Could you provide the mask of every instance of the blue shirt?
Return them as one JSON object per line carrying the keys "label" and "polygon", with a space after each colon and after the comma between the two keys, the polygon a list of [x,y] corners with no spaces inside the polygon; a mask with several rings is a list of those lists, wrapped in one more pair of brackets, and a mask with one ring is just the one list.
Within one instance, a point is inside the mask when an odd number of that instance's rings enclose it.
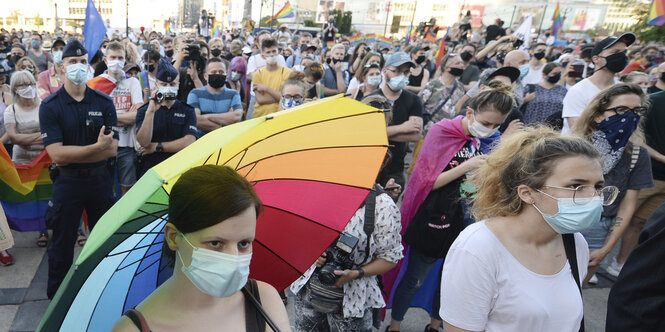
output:
{"label": "blue shirt", "polygon": [[[187,99],[187,104],[195,108],[200,109],[202,115],[205,114],[215,114],[226,113],[233,110],[242,109],[241,101],[239,93],[235,90],[224,87],[220,93],[211,93],[205,86],[203,87],[194,89],[189,92]],[[203,136],[206,132],[198,129],[199,137]]]}
{"label": "blue shirt", "polygon": [[[110,97],[93,89],[86,87],[84,98],[79,102],[72,98],[63,87],[46,98],[40,105],[39,114],[40,126],[44,147],[57,142],[66,145],[84,146],[96,143],[100,130],[103,125],[113,130],[115,140],[119,139],[117,116],[114,104]],[[83,163],[71,164],[66,167],[77,168],[88,168],[103,165],[105,161],[94,163]]]}
{"label": "blue shirt", "polygon": [[[333,69],[328,66],[326,66],[325,70],[324,75],[321,81],[321,82],[326,88],[331,89],[337,89],[337,78],[336,73]],[[350,79],[349,80],[349,75],[348,71],[342,71],[342,75],[344,80],[345,85],[348,87]]]}
{"label": "blue shirt", "polygon": [[[155,113],[153,119],[153,130],[151,142],[168,142],[173,141],[188,135],[196,136],[197,131],[196,126],[196,116],[194,108],[177,100],[170,109],[165,106],[161,106]],[[155,153],[143,156],[144,160],[151,161],[154,166],[175,153],[165,152],[153,152]],[[150,104],[145,104],[137,110],[136,125],[137,134],[143,123],[147,109]]]}

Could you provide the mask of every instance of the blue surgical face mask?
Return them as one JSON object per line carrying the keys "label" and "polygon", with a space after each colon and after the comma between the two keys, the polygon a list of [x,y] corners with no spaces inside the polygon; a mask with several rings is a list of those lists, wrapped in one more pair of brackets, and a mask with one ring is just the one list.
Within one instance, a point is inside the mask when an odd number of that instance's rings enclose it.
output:
{"label": "blue surgical face mask", "polygon": [[408,84],[408,78],[405,76],[399,75],[401,76],[393,77],[388,83],[390,89],[394,91],[398,91],[404,89]]}
{"label": "blue surgical face mask", "polygon": [[35,40],[31,40],[30,44],[31,48],[36,49],[38,49],[40,45],[39,46],[39,41]]}
{"label": "blue surgical face mask", "polygon": [[529,72],[530,68],[529,64],[524,64],[526,65],[519,66],[520,75],[520,79],[523,79]]}
{"label": "blue surgical face mask", "polygon": [[178,250],[176,253],[182,262],[181,270],[196,287],[201,291],[211,296],[220,297],[228,297],[233,295],[239,291],[244,287],[248,279],[252,254],[240,255],[233,255],[193,246],[183,233],[183,239],[193,248],[191,264],[186,268]]}
{"label": "blue surgical face mask", "polygon": [[554,215],[544,214],[534,203],[533,205],[536,209],[543,217],[546,222],[558,233],[565,234],[580,232],[587,229],[592,226],[595,222],[599,222],[603,211],[603,198],[599,196],[593,197],[590,201],[585,204],[578,204],[574,203],[573,198],[557,198],[538,190],[541,193],[549,197],[557,200],[558,212]]}
{"label": "blue surgical face mask", "polygon": [[55,51],[57,52],[53,52],[53,57],[54,63],[61,64],[62,62],[62,51]]}
{"label": "blue surgical face mask", "polygon": [[374,88],[378,86],[381,83],[382,79],[381,75],[378,75],[369,77],[367,83],[368,85]]}
{"label": "blue surgical face mask", "polygon": [[66,70],[67,74],[67,78],[75,84],[80,85],[84,84],[87,80],[87,75],[88,67],[86,64],[79,63],[75,64],[67,65]]}

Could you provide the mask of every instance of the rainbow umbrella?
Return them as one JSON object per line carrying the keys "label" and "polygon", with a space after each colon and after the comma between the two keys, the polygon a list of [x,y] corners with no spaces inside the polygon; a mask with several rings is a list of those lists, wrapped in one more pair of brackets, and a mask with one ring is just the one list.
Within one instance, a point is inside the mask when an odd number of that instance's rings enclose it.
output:
{"label": "rainbow umbrella", "polygon": [[207,164],[228,165],[252,182],[265,207],[258,219],[250,277],[268,282],[280,290],[285,288],[309,268],[320,254],[329,246],[344,228],[372,187],[387,149],[386,127],[383,112],[348,98],[337,96],[309,103],[293,109],[242,122],[213,131],[183,150],[148,171],[97,223],[81,253],[68,273],[42,320],[37,331],[108,331],[123,312],[139,303],[172,274],[167,259],[162,260],[163,228],[168,219],[168,193],[181,174],[192,167]]}

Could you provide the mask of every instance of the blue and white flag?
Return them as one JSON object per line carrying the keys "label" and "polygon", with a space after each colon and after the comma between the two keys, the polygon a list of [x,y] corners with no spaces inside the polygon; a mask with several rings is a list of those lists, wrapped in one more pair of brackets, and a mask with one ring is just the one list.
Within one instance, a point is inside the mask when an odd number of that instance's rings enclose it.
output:
{"label": "blue and white flag", "polygon": [[90,62],[100,47],[105,37],[107,29],[101,16],[97,9],[95,7],[93,0],[87,0],[86,16],[83,29],[84,42],[84,46],[88,52],[88,61]]}

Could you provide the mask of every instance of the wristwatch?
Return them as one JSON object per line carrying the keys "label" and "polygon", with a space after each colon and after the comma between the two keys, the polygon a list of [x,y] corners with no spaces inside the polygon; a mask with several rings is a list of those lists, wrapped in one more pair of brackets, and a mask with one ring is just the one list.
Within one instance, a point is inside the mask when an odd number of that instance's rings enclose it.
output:
{"label": "wristwatch", "polygon": [[355,270],[358,272],[358,275],[356,279],[360,279],[360,278],[364,277],[365,273],[365,272],[362,268],[359,268]]}
{"label": "wristwatch", "polygon": [[156,148],[156,152],[164,152],[164,150],[163,146],[161,142],[158,142]]}

